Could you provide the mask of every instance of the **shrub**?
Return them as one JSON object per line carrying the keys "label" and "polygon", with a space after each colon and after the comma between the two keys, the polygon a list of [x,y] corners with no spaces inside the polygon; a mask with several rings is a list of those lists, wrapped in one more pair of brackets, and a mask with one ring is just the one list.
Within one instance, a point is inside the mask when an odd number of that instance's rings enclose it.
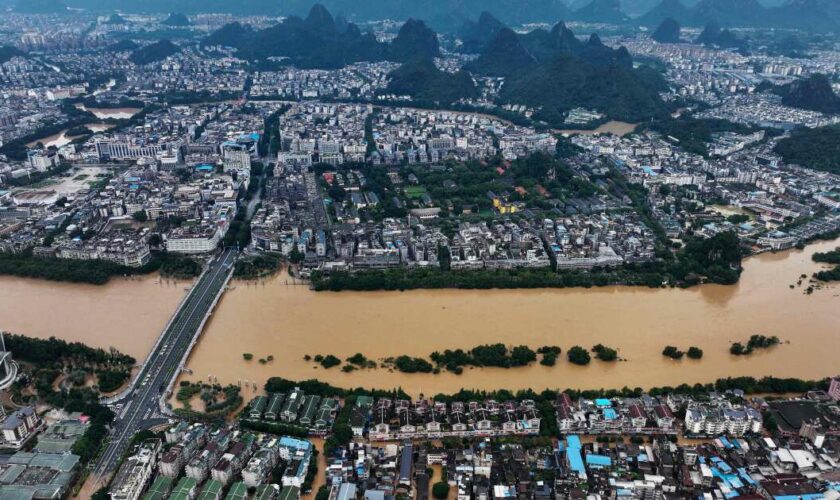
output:
{"label": "shrub", "polygon": [[600,360],[605,361],[614,361],[618,358],[616,350],[605,346],[601,344],[598,344],[593,347],[592,351],[596,353],[596,357]]}
{"label": "shrub", "polygon": [[681,359],[685,353],[677,348],[677,347],[668,345],[662,352],[663,355],[673,359]]}
{"label": "shrub", "polygon": [[574,364],[583,366],[589,364],[591,360],[591,357],[588,351],[583,348],[579,346],[574,346],[567,351],[567,357],[570,362]]}
{"label": "shrub", "polygon": [[333,355],[330,354],[323,357],[320,362],[321,366],[328,369],[341,364],[341,360]]}

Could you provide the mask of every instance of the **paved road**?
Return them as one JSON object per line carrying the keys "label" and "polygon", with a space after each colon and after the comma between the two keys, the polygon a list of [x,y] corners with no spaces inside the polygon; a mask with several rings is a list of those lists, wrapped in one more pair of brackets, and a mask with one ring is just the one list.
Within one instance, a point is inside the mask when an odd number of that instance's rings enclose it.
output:
{"label": "paved road", "polygon": [[205,317],[211,310],[215,298],[230,276],[237,252],[229,248],[209,263],[208,267],[193,287],[176,312],[151,355],[138,374],[134,388],[121,402],[122,406],[118,409],[110,441],[107,448],[97,462],[93,472],[101,481],[114,472],[121,456],[130,442],[132,436],[141,430],[148,429],[165,421],[159,410],[159,402],[163,392],[178,373],[180,365]]}

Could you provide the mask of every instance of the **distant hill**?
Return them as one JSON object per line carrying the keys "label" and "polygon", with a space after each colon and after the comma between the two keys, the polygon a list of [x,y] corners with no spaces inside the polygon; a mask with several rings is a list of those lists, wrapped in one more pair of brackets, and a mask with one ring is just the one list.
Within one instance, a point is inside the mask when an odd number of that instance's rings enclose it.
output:
{"label": "distant hill", "polygon": [[651,36],[652,39],[660,43],[679,43],[680,41],[681,28],[679,23],[675,20],[671,18],[667,18],[661,23]]}
{"label": "distant hill", "polygon": [[619,0],[592,0],[590,3],[571,13],[570,19],[577,21],[595,23],[624,24],[630,20],[629,16],[622,12]]}
{"label": "distant hill", "polygon": [[710,22],[695,40],[694,43],[711,46],[716,46],[722,48],[744,49],[747,45],[746,41],[738,37],[733,33],[727,29],[721,29],[719,25],[715,22]]}
{"label": "distant hill", "polygon": [[800,29],[812,31],[840,31],[840,3],[836,0],[779,0],[771,2],[766,0],[762,3],[758,0],[701,0],[691,7],[678,0],[662,0],[660,4],[633,21],[634,24],[651,27],[656,26],[667,18],[671,18],[685,26],[703,26],[712,22],[726,26]]}
{"label": "distant hill", "polygon": [[[532,23],[555,23],[561,20],[613,23],[629,23],[655,28],[666,18],[673,18],[683,26],[699,27],[713,21],[727,27],[771,27],[826,31],[840,31],[840,3],[836,0],[682,0],[683,4],[674,0],[544,0],[321,0],[328,10],[341,13],[351,22],[390,19],[402,21],[412,18],[424,20],[429,26],[452,33],[457,32],[467,20],[477,19],[481,12],[490,12],[501,21],[513,25]],[[188,15],[200,13],[227,13],[239,15],[305,16],[315,2],[311,0],[63,0],[68,6],[100,13],[118,10],[125,12],[180,12]],[[47,12],[56,12],[55,6],[60,0],[18,0],[18,6],[31,12],[37,9],[28,4],[50,4]]]}
{"label": "distant hill", "polygon": [[17,13],[36,14],[49,14],[62,13],[67,11],[67,6],[58,0],[19,0],[14,9]]}
{"label": "distant hill", "polygon": [[470,75],[464,71],[454,74],[444,72],[438,69],[430,58],[420,58],[404,64],[399,68],[388,75],[389,81],[387,92],[398,95],[408,95],[417,101],[428,103],[449,104],[464,98],[477,97],[478,92]]}
{"label": "distant hill", "polygon": [[550,62],[537,65],[525,72],[510,77],[502,89],[501,98],[504,103],[522,104],[539,109],[533,118],[544,121],[554,126],[562,126],[566,113],[573,108],[580,107],[598,110],[613,119],[635,122],[666,115],[665,108],[655,88],[637,74],[635,70],[615,65],[597,67],[570,56],[559,56]]}
{"label": "distant hill", "polygon": [[419,57],[432,58],[440,56],[440,50],[437,35],[434,31],[427,27],[425,23],[419,20],[409,19],[400,29],[397,36],[392,43],[389,49],[389,59],[396,61],[405,62]]}
{"label": "distant hill", "polygon": [[507,28],[502,29],[486,47],[477,60],[467,66],[468,71],[489,76],[500,76],[511,75],[538,64],[548,62],[560,56],[571,56],[588,64],[598,67],[614,65],[628,68],[632,67],[632,58],[625,48],[613,49],[603,44],[597,35],[592,35],[586,43],[581,41],[562,23],[558,23],[549,31],[538,29],[520,35]]}
{"label": "distant hill", "polygon": [[693,16],[690,9],[683,4],[680,0],[663,0],[658,5],[648,12],[635,20],[635,24],[643,26],[653,27],[658,26],[667,19],[672,19],[679,23],[685,23],[691,20]]}
{"label": "distant hill", "polygon": [[269,57],[286,58],[289,63],[306,68],[336,68],[361,61],[390,60],[404,62],[423,57],[432,58],[439,56],[440,52],[437,34],[422,21],[410,19],[404,24],[391,44],[381,43],[370,33],[362,34],[357,25],[342,19],[338,23],[323,5],[315,4],[305,19],[293,16],[285,19],[282,23],[263,30],[256,30],[238,23],[229,23],[204,39],[201,45],[208,46],[220,45],[236,48],[240,57],[249,60],[261,60]]}
{"label": "distant hill", "polygon": [[132,63],[139,65],[145,65],[161,61],[172,55],[176,54],[180,51],[180,47],[166,39],[164,39],[157,42],[138,49],[133,52],[129,58]]}
{"label": "distant hill", "polygon": [[0,46],[0,64],[7,62],[15,57],[24,57],[27,55],[25,53],[13,46]]}
{"label": "distant hill", "polygon": [[501,31],[508,27],[489,12],[485,11],[480,14],[478,21],[467,20],[461,27],[458,33],[463,43],[462,51],[469,53],[475,53],[482,52],[486,47],[496,36]]}
{"label": "distant hill", "polygon": [[202,44],[206,46],[222,46],[235,47],[244,46],[250,43],[255,35],[254,30],[249,26],[243,25],[238,22],[233,22],[225,25],[211,34],[202,41]]}
{"label": "distant hill", "polygon": [[500,98],[503,103],[522,104],[539,109],[535,117],[554,126],[560,126],[569,110],[578,107],[596,109],[612,118],[631,121],[647,119],[664,113],[664,106],[658,94],[662,84],[660,76],[653,76],[646,70],[634,70],[631,56],[625,48],[613,49],[603,44],[597,35],[592,34],[586,42],[581,41],[562,23],[558,23],[549,31],[539,29],[520,35],[507,28],[502,29],[486,47],[477,60],[466,66],[467,70],[481,75],[506,77]]}
{"label": "distant hill", "polygon": [[840,114],[840,97],[832,89],[831,84],[826,75],[820,74],[815,74],[806,79],[798,80],[782,88],[782,104],[789,106],[823,113],[834,114]]}
{"label": "distant hill", "polygon": [[355,24],[348,23],[340,30],[328,10],[321,5],[314,5],[306,19],[293,16],[286,19],[281,23],[263,30],[256,30],[238,23],[232,23],[224,26],[203,40],[202,45],[222,45],[236,48],[240,57],[250,60],[258,60],[270,57],[285,57],[291,63],[304,68],[338,68],[355,62],[367,60],[381,60],[386,58],[388,46],[377,41],[373,34],[362,34]]}
{"label": "distant hill", "polygon": [[840,3],[836,0],[789,0],[778,8],[770,10],[767,25],[787,28],[797,28],[818,31],[840,31]]}
{"label": "distant hill", "polygon": [[112,13],[109,17],[104,23],[104,24],[113,25],[117,25],[126,24],[127,22],[125,18],[124,18],[120,15],[116,13]]}
{"label": "distant hill", "polygon": [[692,17],[696,25],[713,22],[733,26],[751,26],[763,24],[768,15],[768,10],[761,5],[757,0],[701,0],[692,10]]}
{"label": "distant hill", "polygon": [[190,26],[191,24],[188,18],[184,14],[178,13],[170,13],[168,17],[161,23],[168,26],[179,27]]}
{"label": "distant hill", "polygon": [[527,50],[516,33],[505,27],[495,35],[493,39],[486,47],[478,59],[466,67],[471,71],[489,76],[507,76],[526,69],[537,62],[536,58]]}
{"label": "distant hill", "polygon": [[[428,25],[449,24],[453,31],[458,29],[466,19],[476,19],[482,11],[492,12],[504,22],[514,24],[537,22],[554,22],[568,18],[569,11],[564,0],[363,0],[322,0],[323,5],[332,12],[341,13],[351,22],[389,19],[404,21],[410,18],[426,20]],[[305,16],[316,2],[312,0],[97,0],[65,0],[69,6],[82,8],[95,12],[110,12],[117,10],[128,12],[179,12],[189,15],[200,13],[227,13],[239,15]],[[446,18],[453,19],[454,23],[444,23]]]}
{"label": "distant hill", "polygon": [[835,125],[811,129],[805,127],[794,130],[788,138],[781,139],[773,150],[788,163],[797,164],[810,169],[840,174],[840,125]]}

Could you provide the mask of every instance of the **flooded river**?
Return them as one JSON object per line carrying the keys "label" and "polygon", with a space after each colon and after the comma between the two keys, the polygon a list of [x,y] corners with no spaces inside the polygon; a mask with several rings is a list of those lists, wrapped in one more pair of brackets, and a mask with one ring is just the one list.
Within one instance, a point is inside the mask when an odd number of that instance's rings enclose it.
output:
{"label": "flooded river", "polygon": [[140,360],[147,355],[158,335],[184,295],[187,282],[156,283],[157,277],[136,278],[129,280],[118,278],[103,286],[61,283],[39,280],[0,276],[0,330],[45,338],[53,336],[70,341],[79,341],[92,346],[106,348],[113,347]]}
{"label": "flooded river", "polygon": [[131,108],[127,107],[123,108],[87,108],[83,105],[77,105],[77,108],[91,113],[99,119],[129,119],[141,111],[141,108]]}
{"label": "flooded river", "polygon": [[[806,295],[803,286],[790,289],[802,273],[809,275],[821,266],[811,262],[810,254],[840,246],[839,240],[777,254],[764,254],[747,260],[740,284],[730,287],[711,285],[686,290],[615,287],[597,289],[374,292],[315,293],[303,286],[287,286],[285,275],[258,284],[239,282],[225,295],[188,362],[192,380],[206,380],[210,374],[223,383],[252,382],[246,397],[275,374],[292,379],[317,378],[339,386],[401,387],[413,395],[456,391],[461,388],[586,388],[673,385],[684,382],[704,382],[731,375],[819,377],[840,373],[840,286],[831,286]],[[51,335],[103,347],[115,347],[142,360],[184,293],[185,282],[175,285],[158,284],[155,277],[133,280],[116,279],[101,287],[2,277],[0,281],[0,329],[42,337]],[[303,360],[304,355],[333,354],[343,359],[357,352],[375,359],[399,355],[428,356],[432,351],[499,342],[511,345],[559,345],[565,350],[574,345],[590,347],[598,342],[617,349],[626,362],[606,363],[595,360],[586,368],[570,365],[563,355],[555,367],[532,366],[514,369],[466,369],[463,374],[400,374],[381,369],[342,373],[339,366],[328,371]],[[744,341],[754,333],[780,336],[783,345],[739,359],[727,353],[731,341]],[[684,350],[695,344],[706,352],[702,361],[673,361],[660,355],[668,343]],[[245,351],[255,355],[251,362],[242,359]],[[274,360],[263,365],[257,361],[270,355]]]}
{"label": "flooded river", "polygon": [[[70,143],[79,136],[67,136],[68,128],[58,133],[27,143],[26,147],[34,147],[41,142],[45,148],[53,147],[60,148]],[[113,125],[102,123],[92,123],[83,125],[94,133],[106,131],[113,127]]]}
{"label": "flooded river", "polygon": [[[803,286],[790,289],[801,274],[810,274],[821,267],[810,260],[811,253],[836,248],[840,240],[810,245],[806,250],[762,255],[747,259],[741,282],[735,286],[706,285],[687,290],[616,287],[594,289],[465,291],[455,290],[355,293],[315,293],[302,286],[287,286],[285,275],[260,284],[237,283],[235,289],[227,293],[187,365],[194,371],[193,380],[216,376],[220,382],[248,381],[260,387],[266,378],[277,375],[293,379],[317,378],[342,387],[401,387],[412,395],[452,392],[462,388],[586,388],[671,385],[709,381],[731,375],[821,377],[840,373],[840,287],[831,286],[806,295]],[[590,347],[598,342],[617,349],[626,362],[606,363],[595,360],[586,368],[569,364],[563,355],[555,367],[533,366],[507,370],[493,368],[465,370],[464,374],[404,374],[381,369],[342,373],[339,367],[325,370],[303,360],[304,355],[333,354],[343,359],[359,351],[372,359],[399,355],[428,356],[432,351],[497,342],[513,345],[559,345],[565,350],[574,345]],[[744,341],[754,333],[780,336],[783,345],[739,359],[727,353],[731,342]],[[663,347],[670,344],[685,350],[694,344],[705,351],[704,359],[674,361],[660,355]],[[251,362],[243,360],[244,351],[255,355]],[[258,364],[258,358],[275,358],[266,364]]]}

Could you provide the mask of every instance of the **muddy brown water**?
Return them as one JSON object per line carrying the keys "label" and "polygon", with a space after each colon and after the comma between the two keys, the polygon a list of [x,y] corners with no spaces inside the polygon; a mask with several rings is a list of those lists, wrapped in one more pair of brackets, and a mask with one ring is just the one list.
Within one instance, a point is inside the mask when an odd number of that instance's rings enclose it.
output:
{"label": "muddy brown water", "polygon": [[[712,381],[718,377],[746,375],[812,378],[840,374],[840,286],[831,285],[805,295],[807,281],[791,290],[801,273],[809,275],[822,267],[810,261],[813,252],[830,250],[840,245],[838,240],[781,253],[760,255],[747,260],[740,284],[733,286],[706,285],[686,290],[613,287],[592,289],[374,292],[315,293],[303,286],[288,286],[289,277],[282,275],[259,284],[238,282],[226,293],[186,365],[194,372],[187,379],[249,384],[245,397],[256,392],[271,375],[295,379],[317,378],[342,387],[402,388],[413,395],[455,392],[461,388],[479,389],[644,387]],[[6,277],[0,277],[0,329],[40,337],[54,336],[106,348],[111,346],[143,360],[180,300],[188,283],[168,284],[151,277],[132,280],[117,279],[102,287]],[[342,373],[340,367],[325,370],[303,359],[304,355],[333,354],[343,359],[359,351],[373,360],[403,354],[427,357],[431,352],[499,342],[509,345],[560,345],[564,351],[575,344],[589,348],[598,342],[617,349],[624,362],[606,363],[595,360],[587,367],[572,366],[562,355],[555,367],[533,366],[513,369],[466,369],[463,374],[403,374],[380,369]],[[728,354],[730,342],[744,341],[754,333],[780,336],[783,344],[744,358]],[[693,345],[704,349],[704,359],[672,361],[660,355],[666,344],[685,349]],[[274,360],[261,365],[258,360],[270,355]],[[252,362],[242,359],[245,352],[254,354]]]}
{"label": "muddy brown water", "polygon": [[[228,292],[187,364],[194,374],[187,378],[205,380],[211,375],[222,382],[246,381],[261,387],[266,378],[277,375],[296,380],[315,378],[343,387],[402,388],[413,395],[457,392],[460,388],[479,389],[645,387],[712,381],[720,377],[746,375],[812,378],[840,374],[840,287],[832,285],[805,295],[807,281],[791,290],[801,274],[809,275],[822,267],[810,261],[813,252],[834,249],[840,241],[818,243],[805,249],[748,258],[740,284],[733,286],[706,285],[686,290],[613,287],[592,289],[374,292],[315,293],[302,286],[288,286],[289,278],[283,275],[260,284],[237,283],[234,290]],[[359,352],[373,359],[402,355],[425,356],[436,350],[463,348],[497,342],[512,345],[559,345],[565,350],[574,345],[590,347],[598,342],[617,349],[625,362],[606,363],[595,360],[587,367],[572,366],[562,355],[555,367],[533,366],[513,369],[466,369],[463,374],[406,374],[380,369],[343,373],[338,366],[327,371],[304,359],[304,355],[333,354],[343,359]],[[731,356],[728,351],[731,342],[744,341],[756,333],[779,336],[784,344],[746,357]],[[705,350],[703,360],[672,360],[660,355],[665,345],[675,345],[684,350],[693,345]],[[262,365],[257,361],[270,355],[275,359]],[[242,353],[253,353],[253,361],[244,361]]]}
{"label": "muddy brown water", "polygon": [[161,281],[155,276],[130,279],[115,278],[103,286],[63,283],[5,276],[0,276],[0,330],[44,338],[51,336],[107,349],[113,347],[140,360],[147,355],[160,332],[184,295],[188,282]]}

